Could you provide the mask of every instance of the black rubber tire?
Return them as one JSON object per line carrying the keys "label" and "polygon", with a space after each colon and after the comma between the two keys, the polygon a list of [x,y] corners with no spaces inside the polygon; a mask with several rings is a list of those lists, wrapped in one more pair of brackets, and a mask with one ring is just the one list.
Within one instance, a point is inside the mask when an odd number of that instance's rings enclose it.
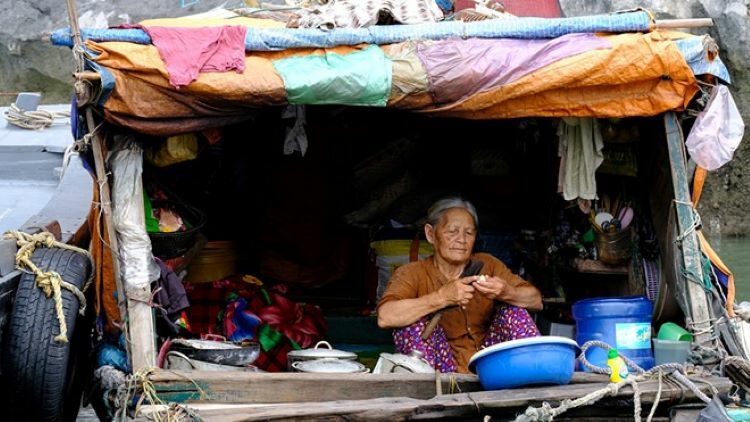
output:
{"label": "black rubber tire", "polygon": [[[60,331],[53,298],[48,299],[37,286],[34,274],[23,274],[19,282],[7,335],[4,342],[2,363],[4,379],[9,387],[11,410],[17,412],[12,420],[42,421],[66,421],[75,420],[81,402],[80,383],[74,382],[76,369],[75,361],[86,357],[78,355],[87,333],[85,322],[79,328],[76,323],[85,321],[79,317],[79,302],[75,295],[66,289],[62,290],[63,307],[67,325],[69,343],[62,343],[53,339]],[[54,270],[66,281],[81,289],[91,271],[89,259],[77,253],[61,249],[37,248],[31,259],[43,271]]]}

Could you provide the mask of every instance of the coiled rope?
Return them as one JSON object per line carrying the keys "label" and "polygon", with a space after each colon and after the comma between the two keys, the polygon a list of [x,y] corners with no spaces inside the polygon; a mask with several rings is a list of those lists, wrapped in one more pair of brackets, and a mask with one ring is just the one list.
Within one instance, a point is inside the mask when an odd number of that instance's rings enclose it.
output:
{"label": "coiled rope", "polygon": [[[118,391],[118,409],[113,420],[124,422],[128,420],[128,405],[135,400],[135,417],[141,413],[141,407],[146,404],[161,407],[154,409],[148,418],[157,422],[168,422],[201,421],[200,416],[186,406],[175,403],[165,404],[159,397],[156,388],[149,377],[160,369],[153,367],[144,367],[131,374],[124,385]],[[205,392],[193,379],[180,374],[180,376],[191,382],[198,391],[200,400],[205,399]]]}
{"label": "coiled rope", "polygon": [[[653,417],[661,395],[662,385],[662,379],[664,375],[671,377],[681,385],[693,392],[697,398],[707,403],[711,400],[691,381],[686,376],[686,369],[684,365],[673,363],[658,365],[646,371],[625,356],[621,356],[627,365],[639,375],[629,377],[617,383],[610,383],[605,387],[574,400],[563,400],[559,406],[553,407],[545,401],[540,407],[530,407],[515,419],[516,422],[545,421],[552,421],[557,416],[573,408],[592,404],[607,396],[615,396],[623,386],[629,386],[633,389],[634,405],[634,421],[641,422],[641,393],[637,383],[658,377],[659,383],[656,397],[648,416],[647,422]],[[587,361],[585,355],[586,351],[591,347],[599,347],[609,351],[612,347],[602,341],[589,341],[582,346],[579,358],[582,364],[595,373],[604,374],[610,374],[610,369],[596,366]]]}
{"label": "coiled rope", "polygon": [[13,102],[4,114],[5,119],[11,124],[26,129],[39,130],[47,128],[54,124],[56,118],[63,118],[70,117],[70,112],[66,111],[57,112],[53,112],[45,110],[25,111],[21,109]]}
{"label": "coiled rope", "polygon": [[4,234],[4,239],[15,239],[19,249],[15,259],[17,269],[24,271],[29,271],[36,275],[36,284],[43,292],[47,298],[53,298],[55,305],[55,309],[61,333],[53,338],[63,343],[68,343],[67,326],[63,309],[61,289],[65,288],[71,292],[79,299],[79,313],[84,316],[86,307],[86,299],[83,293],[89,288],[93,279],[93,271],[81,291],[74,285],[63,280],[59,273],[52,271],[43,271],[34,264],[31,258],[37,247],[57,248],[69,250],[86,256],[90,260],[93,270],[94,266],[92,255],[86,250],[57,241],[52,233],[44,232],[32,235],[21,231],[9,231]]}

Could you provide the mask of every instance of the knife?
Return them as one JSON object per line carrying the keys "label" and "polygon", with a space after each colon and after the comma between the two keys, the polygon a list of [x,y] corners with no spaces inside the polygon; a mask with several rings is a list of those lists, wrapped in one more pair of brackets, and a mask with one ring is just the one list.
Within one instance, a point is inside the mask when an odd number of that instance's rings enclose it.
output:
{"label": "knife", "polygon": [[[453,308],[458,305],[454,305],[442,309],[436,312],[431,319],[423,331],[421,335],[422,340],[427,340],[437,326],[443,313],[449,309]],[[470,260],[459,278],[477,275],[480,273],[483,267],[483,262],[477,259],[470,259]]]}

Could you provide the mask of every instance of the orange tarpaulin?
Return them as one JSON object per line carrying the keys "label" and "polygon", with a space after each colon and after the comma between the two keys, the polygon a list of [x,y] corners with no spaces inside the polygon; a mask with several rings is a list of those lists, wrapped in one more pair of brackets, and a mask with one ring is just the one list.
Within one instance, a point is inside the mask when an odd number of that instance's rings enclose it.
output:
{"label": "orange tarpaulin", "polygon": [[[698,90],[694,75],[672,39],[683,34],[655,32],[645,34],[601,35],[609,41],[611,48],[587,51],[552,63],[505,85],[495,86],[456,102],[438,106],[431,101],[428,93],[421,92],[405,95],[393,89],[389,106],[427,112],[435,115],[479,119],[568,116],[617,117],[656,115],[665,111],[683,109]],[[166,69],[154,46],[117,42],[96,43],[89,41],[86,46],[100,54],[95,60],[114,76],[115,88],[104,105],[105,115],[109,121],[147,133],[166,135],[198,130],[242,121],[248,118],[248,111],[254,108],[287,104],[284,82],[272,62],[295,55],[307,55],[331,52],[346,54],[366,47],[339,47],[332,49],[300,49],[275,52],[254,52],[246,54],[246,69],[244,73],[201,73],[196,81],[179,90],[169,85]],[[393,66],[393,80],[397,79],[403,66]]]}

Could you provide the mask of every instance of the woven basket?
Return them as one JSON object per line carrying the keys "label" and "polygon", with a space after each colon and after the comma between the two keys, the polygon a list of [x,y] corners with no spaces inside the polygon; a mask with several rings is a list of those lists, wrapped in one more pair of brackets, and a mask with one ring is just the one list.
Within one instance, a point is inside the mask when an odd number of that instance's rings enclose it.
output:
{"label": "woven basket", "polygon": [[162,232],[148,233],[151,240],[153,255],[163,259],[169,259],[178,257],[184,255],[190,248],[194,244],[196,235],[206,223],[206,218],[205,214],[196,208],[180,202],[166,200],[158,201],[160,200],[152,201],[152,209],[167,208],[178,214],[186,225],[191,227],[184,231],[172,232]]}

